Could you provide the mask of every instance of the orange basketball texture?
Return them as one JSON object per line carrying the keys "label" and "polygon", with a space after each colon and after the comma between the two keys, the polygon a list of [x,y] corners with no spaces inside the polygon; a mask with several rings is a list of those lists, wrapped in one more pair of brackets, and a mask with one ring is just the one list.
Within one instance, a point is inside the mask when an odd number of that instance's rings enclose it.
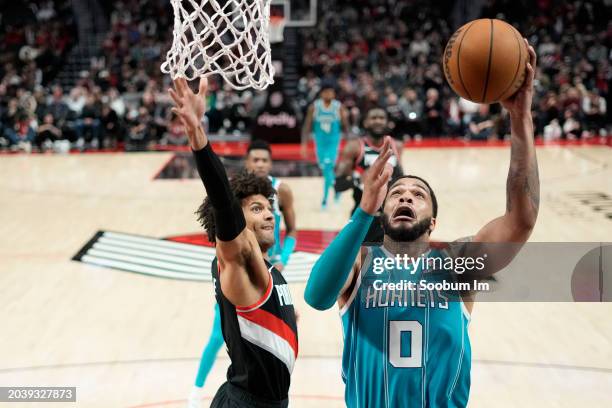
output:
{"label": "orange basketball texture", "polygon": [[444,53],[443,65],[446,78],[453,90],[464,98],[479,103],[492,103],[507,99],[515,93],[524,82],[526,64],[529,57],[527,47],[522,36],[514,27],[503,21],[496,19],[478,19],[470,22],[461,27],[451,36]]}

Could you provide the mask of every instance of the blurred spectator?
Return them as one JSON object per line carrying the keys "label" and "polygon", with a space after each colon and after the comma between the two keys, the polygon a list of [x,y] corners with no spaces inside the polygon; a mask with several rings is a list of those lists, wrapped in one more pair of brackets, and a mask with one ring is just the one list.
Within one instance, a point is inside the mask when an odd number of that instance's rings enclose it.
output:
{"label": "blurred spectator", "polygon": [[176,115],[172,114],[167,130],[162,140],[162,144],[178,146],[187,145],[188,139],[185,133],[183,124],[180,120]]}
{"label": "blurred spectator", "polygon": [[79,141],[83,140],[94,148],[103,148],[104,146],[103,136],[100,119],[102,112],[101,105],[94,95],[91,94],[87,96],[86,101],[82,109],[80,119],[77,123],[77,134]]}
{"label": "blurred spectator", "polygon": [[54,116],[50,113],[44,114],[43,122],[38,128],[37,135],[35,141],[35,145],[42,151],[48,150],[52,147],[54,142],[58,140],[62,139],[62,132],[54,123]]}
{"label": "blurred spectator", "polygon": [[471,119],[468,125],[468,138],[471,140],[488,140],[492,134],[494,125],[494,123],[489,113],[489,105],[481,104],[477,113],[471,117]]}
{"label": "blurred spectator", "polygon": [[421,123],[423,119],[423,102],[418,97],[416,91],[412,88],[407,88],[398,102],[404,116],[405,122],[405,132],[407,136],[412,137],[416,136],[420,137],[422,132]]}
{"label": "blurred spectator", "polygon": [[149,142],[149,132],[151,125],[151,117],[148,111],[145,107],[141,107],[136,110],[131,111],[128,117],[128,137],[126,150],[146,150]]}
{"label": "blurred spectator", "polygon": [[103,133],[103,138],[110,148],[117,148],[120,141],[123,141],[123,134],[124,130],[117,112],[107,104],[102,106],[101,125]]}
{"label": "blurred spectator", "polygon": [[13,127],[6,128],[5,133],[11,145],[15,150],[19,149],[27,152],[31,152],[31,145],[36,136],[36,132],[32,124],[32,120],[24,113],[22,114],[18,114],[15,118]]}
{"label": "blurred spectator", "polygon": [[440,100],[438,90],[434,88],[428,88],[426,95],[426,99],[424,105],[425,127],[425,134],[429,136],[443,136],[443,117],[444,113],[442,103]]}

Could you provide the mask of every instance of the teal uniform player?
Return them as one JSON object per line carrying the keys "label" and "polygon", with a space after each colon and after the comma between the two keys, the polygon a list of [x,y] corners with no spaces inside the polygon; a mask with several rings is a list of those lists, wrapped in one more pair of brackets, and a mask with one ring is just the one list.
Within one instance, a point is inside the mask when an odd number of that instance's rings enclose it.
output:
{"label": "teal uniform player", "polygon": [[[381,152],[363,178],[364,188],[360,203],[347,224],[323,252],[311,271],[304,295],[306,303],[319,310],[327,310],[337,302],[340,307],[344,332],[343,377],[346,383],[345,399],[348,407],[465,407],[469,396],[471,351],[467,331],[468,317],[462,301],[465,295],[473,306],[473,282],[492,276],[511,262],[534,229],[539,211],[540,189],[531,113],[536,57],[535,51],[525,40],[530,60],[525,69],[525,81],[513,98],[500,102],[509,112],[512,146],[508,176],[506,182],[506,209],[502,214],[486,223],[471,237],[459,240],[451,253],[429,244],[438,222],[438,203],[433,190],[427,181],[415,175],[400,176],[389,181],[393,170],[388,161],[393,155],[390,138],[385,138]],[[450,255],[460,255],[463,261],[487,258],[483,265],[461,275],[462,297],[451,291],[440,293],[435,287],[415,290],[413,282],[423,275],[428,283],[439,283],[446,275],[459,279],[459,264],[453,262],[448,268],[455,267],[457,273],[439,274],[431,272],[429,261],[444,260]],[[381,207],[384,251],[381,247],[361,247],[362,242]],[[424,252],[424,247],[433,247],[424,257],[425,269],[420,269],[411,261],[412,270],[390,261],[390,255],[420,257]]]}
{"label": "teal uniform player", "polygon": [[329,164],[334,165],[337,159],[341,137],[341,117],[340,115],[341,103],[334,98],[327,107],[322,99],[317,99],[314,103],[313,126],[313,132],[316,149],[317,161],[321,168]]}
{"label": "teal uniform player", "polygon": [[[282,213],[280,209],[278,197],[278,193],[277,193],[273,202],[273,212],[275,223],[274,235],[275,241],[274,245],[268,250],[268,254],[270,263],[274,264],[278,264],[281,260],[282,256],[282,248],[280,236]],[[268,175],[268,178],[272,184],[272,186],[277,192],[279,188],[281,183],[281,182],[278,178]]]}
{"label": "teal uniform player", "polygon": [[330,103],[328,107],[325,107],[323,99],[319,99],[314,102],[313,127],[313,133],[315,144],[318,165],[322,172],[324,179],[324,188],[322,206],[326,207],[329,192],[333,187],[335,179],[335,166],[338,156],[341,137],[341,119],[340,112],[341,106],[340,102],[334,99]]}
{"label": "teal uniform player", "polygon": [[314,138],[317,163],[322,173],[324,181],[322,205],[323,208],[327,207],[329,192],[333,189],[335,181],[335,167],[338,157],[343,128],[348,131],[346,113],[340,101],[335,99],[335,92],[333,86],[323,84],[321,92],[321,97],[310,106],[305,122],[302,136],[303,152],[305,149],[305,144],[311,134]]}
{"label": "teal uniform player", "polygon": [[[432,283],[436,281],[423,268],[387,269],[380,271],[373,267],[373,259],[382,260],[394,257],[381,246],[367,248],[367,253],[355,286],[348,301],[340,311],[344,337],[344,348],[342,366],[342,378],[346,385],[345,398],[348,407],[392,407],[415,408],[425,407],[440,408],[463,407],[467,406],[470,384],[471,351],[468,333],[469,314],[458,293],[408,289],[408,282],[413,282],[416,289],[421,278]],[[448,256],[441,252],[433,249],[426,258]],[[396,284],[390,289],[383,285],[389,283]]]}

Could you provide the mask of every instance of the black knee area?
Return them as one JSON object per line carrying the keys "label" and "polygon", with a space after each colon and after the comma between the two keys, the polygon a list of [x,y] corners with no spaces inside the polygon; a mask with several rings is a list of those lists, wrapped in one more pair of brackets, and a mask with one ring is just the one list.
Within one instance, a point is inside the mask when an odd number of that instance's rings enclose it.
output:
{"label": "black knee area", "polygon": [[340,177],[336,177],[334,187],[336,192],[342,192],[347,190],[353,187],[353,180],[351,176],[338,176]]}

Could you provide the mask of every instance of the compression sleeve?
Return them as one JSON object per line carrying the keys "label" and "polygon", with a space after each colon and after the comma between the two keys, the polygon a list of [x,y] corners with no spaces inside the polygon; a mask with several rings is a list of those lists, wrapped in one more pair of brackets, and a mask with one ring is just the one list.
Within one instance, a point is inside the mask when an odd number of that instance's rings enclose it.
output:
{"label": "compression sleeve", "polygon": [[361,246],[361,244],[367,233],[374,217],[366,213],[359,207],[354,213],[348,223],[333,240],[314,265],[308,280],[304,296],[307,303],[314,308],[320,310],[330,309],[336,301],[350,273]]}
{"label": "compression sleeve", "polygon": [[198,172],[204,185],[213,208],[215,223],[216,235],[222,241],[230,241],[236,238],[246,226],[244,215],[240,204],[232,192],[224,167],[219,158],[213,151],[210,143],[207,143],[205,147],[199,150],[193,152]]}
{"label": "compression sleeve", "polygon": [[283,265],[287,265],[287,263],[296,246],[296,240],[294,237],[290,236],[286,236],[284,240],[282,249],[281,254],[281,262]]}

